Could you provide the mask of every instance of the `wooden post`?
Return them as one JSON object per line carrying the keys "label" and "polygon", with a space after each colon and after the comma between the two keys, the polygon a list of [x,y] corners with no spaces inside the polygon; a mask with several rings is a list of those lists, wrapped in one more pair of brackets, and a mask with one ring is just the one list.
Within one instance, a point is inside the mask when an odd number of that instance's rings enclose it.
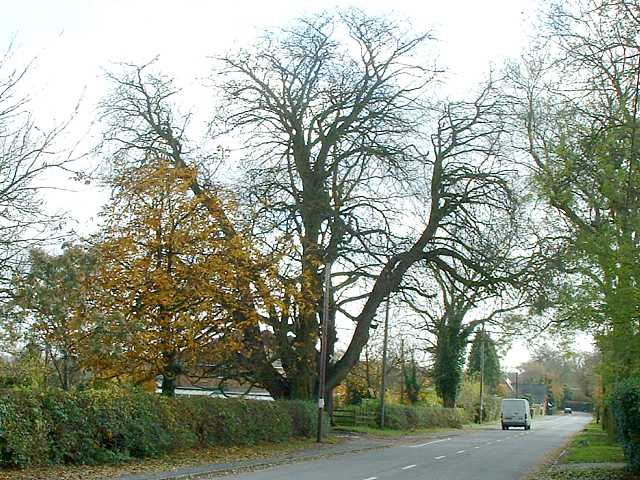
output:
{"label": "wooden post", "polygon": [[384,428],[385,422],[385,403],[386,381],[387,358],[388,338],[389,309],[389,296],[387,296],[386,303],[385,322],[384,326],[383,349],[381,380],[380,407],[380,428]]}
{"label": "wooden post", "polygon": [[327,263],[325,267],[323,311],[321,334],[320,362],[319,371],[318,402],[318,415],[317,438],[317,442],[321,442],[323,434],[323,413],[325,405],[325,395],[327,352],[329,313],[329,303],[331,283],[331,263]]}

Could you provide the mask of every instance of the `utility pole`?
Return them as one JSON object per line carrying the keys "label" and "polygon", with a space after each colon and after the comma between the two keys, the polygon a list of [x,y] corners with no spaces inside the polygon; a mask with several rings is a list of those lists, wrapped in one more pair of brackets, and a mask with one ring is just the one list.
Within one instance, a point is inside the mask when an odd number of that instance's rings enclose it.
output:
{"label": "utility pole", "polygon": [[388,340],[389,306],[389,296],[387,296],[386,302],[385,321],[384,325],[383,348],[382,368],[381,377],[380,411],[380,428],[384,428],[385,420],[385,403],[386,381],[387,358]]}
{"label": "utility pole", "polygon": [[519,392],[518,379],[518,375],[519,375],[518,371],[516,371],[515,376],[516,395],[516,398],[519,398]]}
{"label": "utility pole", "polygon": [[323,434],[323,413],[325,405],[326,366],[327,360],[328,328],[329,318],[329,303],[331,283],[331,263],[326,263],[325,268],[323,308],[321,335],[319,376],[318,395],[318,415],[317,438],[317,442],[321,442]]}
{"label": "utility pole", "polygon": [[401,337],[401,371],[400,394],[400,403],[404,405],[405,377],[405,368],[404,345],[404,337]]}
{"label": "utility pole", "polygon": [[482,324],[481,339],[480,364],[480,416],[479,423],[482,424],[483,422],[484,411],[483,392],[484,381],[485,353],[485,324],[483,320]]}

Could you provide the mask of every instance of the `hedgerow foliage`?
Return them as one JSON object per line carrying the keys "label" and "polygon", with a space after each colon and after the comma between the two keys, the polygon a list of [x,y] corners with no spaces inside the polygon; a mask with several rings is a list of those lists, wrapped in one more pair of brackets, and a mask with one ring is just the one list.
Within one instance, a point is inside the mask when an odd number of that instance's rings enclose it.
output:
{"label": "hedgerow foliage", "polygon": [[[448,408],[437,406],[414,406],[394,404],[386,404],[385,409],[385,428],[401,430],[412,430],[422,428],[461,428],[463,424],[471,420],[462,408]],[[364,405],[349,405],[341,408],[342,411],[350,411],[354,412],[358,424],[366,424],[370,426],[380,426],[380,402],[371,400]]]}
{"label": "hedgerow foliage", "polygon": [[385,427],[393,429],[402,429],[435,428],[439,427],[448,428],[461,428],[463,424],[468,422],[468,418],[462,409],[438,407],[420,407],[400,405],[389,405],[385,407]]}
{"label": "hedgerow foliage", "polygon": [[58,391],[8,390],[0,393],[0,467],[20,467],[49,464],[90,464],[156,456],[175,450],[224,444],[245,445],[267,441],[284,441],[293,437],[313,436],[317,430],[316,410],[312,404],[299,401],[279,401],[275,402],[244,400],[215,399],[206,397],[167,398],[141,391],[118,388],[69,392]]}
{"label": "hedgerow foliage", "polygon": [[640,377],[635,376],[620,383],[615,390],[610,400],[610,406],[617,423],[619,436],[625,452],[625,456],[631,468],[636,471],[640,471]]}

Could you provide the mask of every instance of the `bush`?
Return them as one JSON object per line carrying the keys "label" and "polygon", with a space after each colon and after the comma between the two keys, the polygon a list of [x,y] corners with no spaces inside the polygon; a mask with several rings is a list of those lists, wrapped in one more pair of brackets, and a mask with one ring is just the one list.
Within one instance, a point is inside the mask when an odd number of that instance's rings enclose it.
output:
{"label": "bush", "polygon": [[[479,381],[468,377],[462,384],[458,395],[457,404],[463,408],[467,414],[470,422],[479,423],[480,417],[480,406],[479,395],[480,385]],[[485,390],[483,398],[483,421],[494,421],[500,418],[501,408],[501,398],[495,395],[490,394]]]}
{"label": "bush", "polygon": [[461,428],[467,419],[462,409],[456,409],[440,407],[422,407],[399,405],[391,405],[385,406],[385,427],[393,429],[411,430],[421,428]]}
{"label": "bush", "polygon": [[297,401],[263,401],[216,399],[205,397],[185,397],[170,399],[143,391],[118,388],[69,392],[58,391],[8,390],[0,394],[0,467],[21,467],[46,464],[86,464],[110,462],[131,458],[157,456],[175,450],[216,445],[248,445],[266,441],[284,441],[293,437],[308,437],[316,434],[317,412],[312,403]]}
{"label": "bush", "polygon": [[624,450],[626,458],[631,468],[636,471],[640,471],[640,377],[634,377],[621,382],[614,391],[609,401],[609,405],[615,418],[618,429],[618,434]]}

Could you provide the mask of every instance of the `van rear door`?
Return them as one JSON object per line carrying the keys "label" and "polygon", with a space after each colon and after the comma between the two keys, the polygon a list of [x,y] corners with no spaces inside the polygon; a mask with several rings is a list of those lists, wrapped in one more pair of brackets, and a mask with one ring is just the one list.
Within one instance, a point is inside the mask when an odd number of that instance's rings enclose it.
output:
{"label": "van rear door", "polygon": [[502,404],[503,416],[503,422],[506,424],[524,424],[525,420],[525,401],[521,399],[504,399]]}

